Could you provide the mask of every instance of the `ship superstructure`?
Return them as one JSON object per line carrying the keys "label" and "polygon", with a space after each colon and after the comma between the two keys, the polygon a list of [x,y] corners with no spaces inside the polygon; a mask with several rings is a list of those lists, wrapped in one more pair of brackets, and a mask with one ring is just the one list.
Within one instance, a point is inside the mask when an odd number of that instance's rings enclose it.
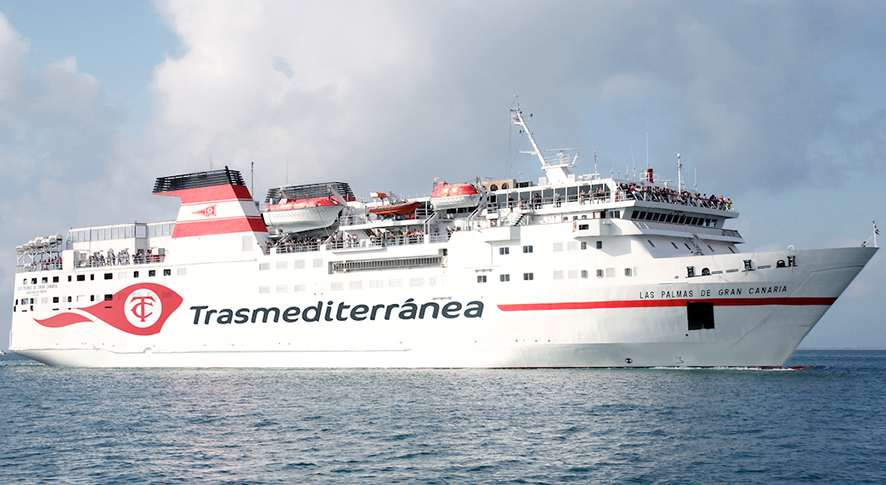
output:
{"label": "ship superstructure", "polygon": [[67,235],[42,238],[19,248],[10,348],[21,355],[54,365],[85,366],[244,367],[444,367],[780,366],[873,255],[877,248],[846,248],[742,253],[740,233],[724,226],[739,215],[728,198],[703,196],[682,186],[670,187],[648,170],[641,181],[570,172],[580,158],[575,149],[558,149],[545,158],[515,104],[511,120],[526,132],[545,173],[536,183],[506,179],[436,185],[434,196],[397,201],[358,202],[346,184],[335,182],[272,189],[260,213],[237,171],[228,169],[158,178],[154,193],[182,198],[176,221],[73,229]]}

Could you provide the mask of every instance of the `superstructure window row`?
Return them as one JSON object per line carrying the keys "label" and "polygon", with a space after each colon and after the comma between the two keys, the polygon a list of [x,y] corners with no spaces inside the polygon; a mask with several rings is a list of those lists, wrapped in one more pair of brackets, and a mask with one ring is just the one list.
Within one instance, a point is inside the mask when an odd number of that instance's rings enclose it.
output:
{"label": "superstructure window row", "polygon": [[708,227],[715,227],[719,219],[694,217],[690,215],[670,213],[663,213],[652,211],[640,211],[634,210],[631,215],[631,219],[648,221],[690,225]]}

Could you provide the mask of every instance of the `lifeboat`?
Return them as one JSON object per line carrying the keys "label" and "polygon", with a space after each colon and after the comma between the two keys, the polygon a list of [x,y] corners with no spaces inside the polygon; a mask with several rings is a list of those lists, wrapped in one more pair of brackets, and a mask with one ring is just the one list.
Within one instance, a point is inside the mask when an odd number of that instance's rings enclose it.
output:
{"label": "lifeboat", "polygon": [[285,232],[300,232],[328,227],[335,222],[342,208],[338,200],[331,197],[317,197],[313,198],[289,200],[285,198],[275,203],[267,203],[263,212],[263,216],[267,225],[281,228]]}
{"label": "lifeboat", "polygon": [[473,185],[468,183],[458,184],[448,184],[441,182],[436,185],[431,197],[431,203],[435,210],[440,210],[475,207],[478,205],[481,195]]}
{"label": "lifeboat", "polygon": [[412,214],[417,208],[421,206],[421,203],[416,201],[410,202],[402,202],[374,207],[369,208],[368,211],[378,216],[384,216],[405,215]]}

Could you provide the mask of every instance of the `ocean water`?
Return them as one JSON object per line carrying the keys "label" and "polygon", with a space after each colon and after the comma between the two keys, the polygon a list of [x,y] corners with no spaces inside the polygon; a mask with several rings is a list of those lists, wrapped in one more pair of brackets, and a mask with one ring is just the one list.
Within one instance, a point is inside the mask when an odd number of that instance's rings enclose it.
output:
{"label": "ocean water", "polygon": [[807,367],[793,370],[675,369],[523,370],[223,370],[77,369],[53,368],[12,356],[0,357],[0,483],[568,483],[886,483],[886,351],[798,351],[786,365]]}

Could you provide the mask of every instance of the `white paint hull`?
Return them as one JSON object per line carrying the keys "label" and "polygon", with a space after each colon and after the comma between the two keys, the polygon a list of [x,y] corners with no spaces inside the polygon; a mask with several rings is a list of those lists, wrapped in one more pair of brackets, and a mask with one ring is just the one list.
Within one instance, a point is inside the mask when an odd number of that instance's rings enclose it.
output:
{"label": "white paint hull", "polygon": [[[632,257],[637,276],[609,280],[593,278],[478,283],[470,259],[486,243],[474,243],[467,234],[443,244],[428,243],[387,249],[387,256],[433,254],[447,248],[449,256],[445,267],[328,274],[328,262],[357,257],[340,251],[274,254],[246,261],[210,264],[166,264],[157,267],[186,268],[186,276],[155,277],[151,281],[174,289],[184,300],[156,336],[130,336],[101,321],[92,321],[49,329],[34,322],[50,312],[14,312],[11,349],[24,356],[53,365],[100,367],[169,367],[446,368],[668,366],[780,366],[876,251],[874,247],[763,253],[751,255],[756,262],[773,264],[769,269],[676,280],[687,264],[739,269],[746,254],[639,260]],[[382,308],[374,318],[356,322],[345,306],[405,304],[411,297],[419,305],[430,302],[483,302],[483,313],[479,318],[466,318],[463,311],[456,318],[398,318],[399,306],[385,320]],[[315,322],[262,321],[224,324],[217,321],[217,314],[204,318],[210,309],[307,308],[332,301],[332,311]],[[715,329],[688,330],[685,300],[714,302]],[[510,305],[561,303],[616,303],[613,308],[504,310]],[[579,254],[551,256],[543,266],[595,267]],[[95,294],[116,293],[133,279],[85,282]],[[798,267],[776,268],[774,262],[795,254]],[[692,298],[660,298],[667,292],[692,290]],[[785,290],[761,295],[747,293],[752,290],[781,288]],[[742,290],[742,295],[718,297],[720,291]],[[302,291],[293,291],[292,282],[305,282]],[[113,267],[114,273],[132,271],[131,267]],[[370,289],[371,281],[381,281],[382,289]],[[193,307],[207,307],[198,315]],[[652,291],[653,300],[641,298]],[[97,275],[109,268],[96,268]]]}

